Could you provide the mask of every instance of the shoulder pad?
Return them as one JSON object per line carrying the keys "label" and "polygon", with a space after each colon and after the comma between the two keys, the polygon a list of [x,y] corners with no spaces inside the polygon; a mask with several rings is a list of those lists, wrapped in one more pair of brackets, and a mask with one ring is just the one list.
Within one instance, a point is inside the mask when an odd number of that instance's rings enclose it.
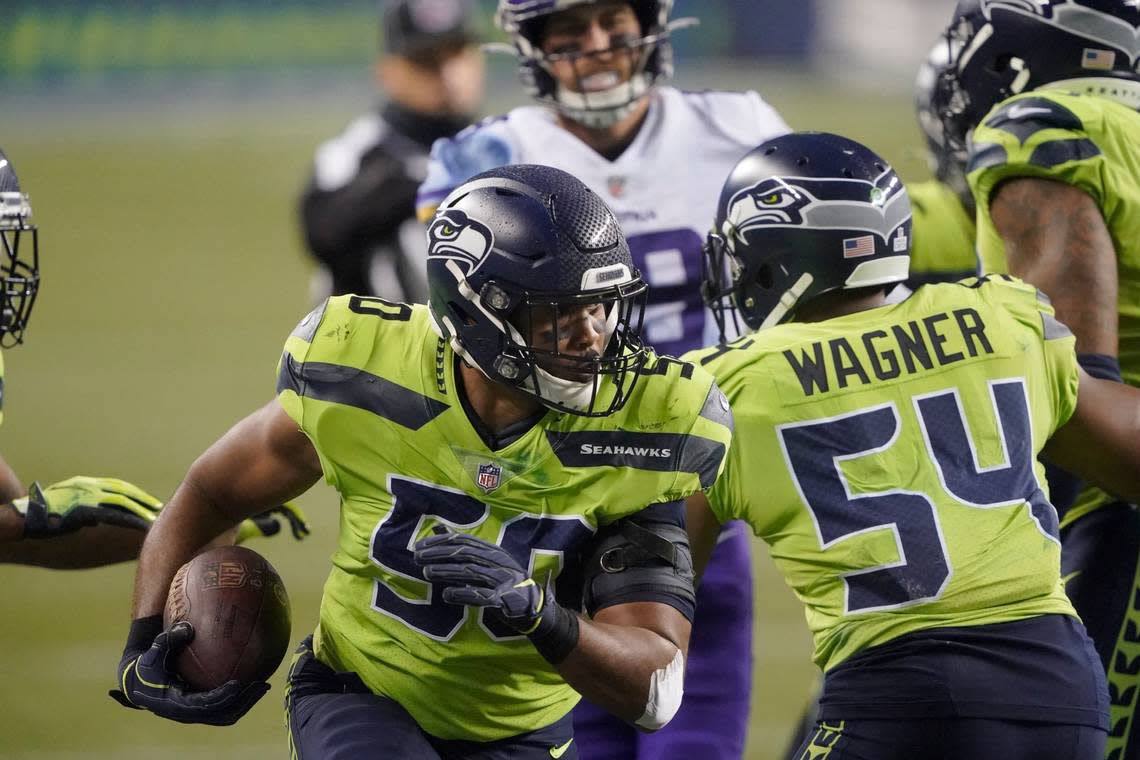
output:
{"label": "shoulder pad", "polygon": [[753,90],[744,91],[705,90],[703,91],[682,91],[683,99],[690,107],[701,113],[702,117],[716,126],[718,130],[732,139],[752,147],[758,143],[789,132],[790,128],[777,111]]}

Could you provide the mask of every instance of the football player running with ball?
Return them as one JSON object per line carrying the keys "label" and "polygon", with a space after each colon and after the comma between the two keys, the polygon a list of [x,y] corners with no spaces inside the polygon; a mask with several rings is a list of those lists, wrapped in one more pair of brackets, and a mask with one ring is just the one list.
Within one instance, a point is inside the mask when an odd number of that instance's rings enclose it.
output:
{"label": "football player running with ball", "polygon": [[665,726],[680,704],[694,598],[682,500],[716,481],[727,452],[731,421],[727,403],[707,373],[677,360],[658,358],[642,346],[639,331],[646,288],[613,215],[598,196],[565,172],[546,167],[516,166],[486,172],[459,187],[445,200],[429,227],[429,306],[410,306],[357,295],[331,298],[297,326],[280,361],[277,399],[238,424],[196,462],[147,539],[137,579],[134,623],[120,670],[121,700],[176,720],[225,724],[238,719],[268,686],[233,682],[206,694],[188,693],[151,653],[165,645],[159,616],[171,577],[198,546],[248,513],[302,492],[323,477],[341,496],[341,531],[315,632],[292,663],[287,701],[292,748],[302,758],[576,758],[570,711],[582,694],[644,731]]}
{"label": "football player running with ball", "polygon": [[[1079,362],[1091,375],[1135,386],[1140,383],[1140,123],[1140,5],[1119,0],[1042,1],[1029,7],[1022,3],[974,0],[959,3],[947,34],[951,63],[934,95],[947,139],[967,163],[967,177],[977,204],[978,250],[984,272],[1011,272],[1051,296],[1058,317],[1074,332]],[[1067,591],[1092,636],[1108,676],[1112,727],[1105,756],[1114,760],[1140,759],[1140,731],[1136,724],[1140,679],[1136,664],[1140,609],[1140,519],[1133,499],[1088,486],[1062,516],[1063,570]]]}
{"label": "football player running with ball", "polygon": [[[15,563],[59,569],[80,569],[131,560],[137,557],[146,531],[163,505],[161,501],[133,484],[116,478],[77,476],[46,487],[34,482],[26,491],[12,469],[0,457],[0,563]],[[11,348],[21,343],[40,286],[38,235],[28,195],[22,191],[13,165],[0,149],[0,347]],[[279,530],[277,514],[286,517],[298,538],[308,531],[302,513],[290,504],[245,522],[237,533],[239,541],[257,535],[271,535]],[[0,411],[3,399],[3,361],[0,353]]]}
{"label": "football player running with ball", "polygon": [[[645,319],[645,342],[659,353],[673,356],[714,343],[717,330],[700,297],[701,245],[720,185],[738,158],[761,141],[789,131],[785,122],[756,92],[684,91],[665,85],[672,73],[671,32],[694,22],[693,18],[670,20],[671,0],[500,0],[497,21],[512,43],[502,47],[517,59],[524,87],[537,103],[488,119],[451,139],[437,141],[418,201],[421,217],[428,217],[451,190],[477,172],[512,163],[545,164],[569,171],[606,200],[627,234],[633,260],[650,286]],[[687,760],[699,751],[706,760],[734,760],[744,753],[752,678],[752,580],[748,534],[741,524],[727,525],[699,591],[685,704],[668,729],[644,736],[586,700],[575,710],[576,729],[586,760]]]}
{"label": "football player running with ball", "polygon": [[755,334],[686,357],[713,373],[733,405],[736,427],[729,461],[714,488],[689,500],[689,527],[698,571],[717,533],[717,522],[743,518],[770,546],[776,563],[805,606],[824,683],[819,719],[800,751],[802,758],[1095,760],[1102,756],[1108,724],[1108,697],[1103,670],[1061,583],[1058,517],[1048,498],[1039,453],[1129,499],[1140,495],[1140,392],[1084,373],[1077,362],[1072,335],[1040,292],[1006,274],[922,287],[901,303],[887,304],[886,291],[907,278],[910,211],[906,190],[888,163],[854,140],[806,132],[768,141],[743,158],[725,184],[709,243],[709,296],[722,308],[728,298]]}

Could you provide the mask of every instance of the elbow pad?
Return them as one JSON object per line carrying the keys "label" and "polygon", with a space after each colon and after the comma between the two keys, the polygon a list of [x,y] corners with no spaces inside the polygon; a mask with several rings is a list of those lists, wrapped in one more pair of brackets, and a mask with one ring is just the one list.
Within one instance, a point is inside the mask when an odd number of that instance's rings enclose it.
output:
{"label": "elbow pad", "polygon": [[651,678],[648,699],[644,713],[635,721],[635,725],[647,731],[656,731],[663,727],[675,716],[681,705],[683,694],[684,668],[684,656],[678,649],[670,664],[655,671]]}

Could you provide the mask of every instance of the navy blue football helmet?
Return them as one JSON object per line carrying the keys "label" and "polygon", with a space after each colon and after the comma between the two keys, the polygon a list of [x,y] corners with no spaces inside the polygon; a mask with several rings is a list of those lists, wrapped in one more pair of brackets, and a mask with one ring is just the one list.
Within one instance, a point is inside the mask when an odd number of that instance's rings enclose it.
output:
{"label": "navy blue football helmet", "polygon": [[669,37],[674,30],[697,24],[696,18],[668,19],[674,0],[629,0],[628,4],[638,17],[642,34],[641,38],[614,40],[611,50],[628,49],[638,55],[631,80],[600,91],[585,93],[568,91],[560,87],[547,68],[554,60],[565,59],[573,60],[599,52],[545,55],[540,47],[547,17],[576,6],[597,3],[599,0],[499,0],[495,23],[511,38],[512,47],[505,50],[495,45],[486,46],[488,50],[514,53],[518,60],[520,78],[529,95],[555,108],[572,120],[593,127],[605,127],[615,123],[628,114],[655,83],[669,79],[673,73],[672,53]]}
{"label": "navy blue football helmet", "polygon": [[1113,97],[1135,108],[1140,107],[1140,4],[1133,0],[960,0],[946,35],[951,65],[940,78],[935,94],[935,107],[943,121],[946,140],[955,149],[965,151],[967,135],[995,104],[1015,94],[1053,85],[1077,92],[1089,92]]}
{"label": "navy blue football helmet", "polygon": [[941,39],[931,48],[927,60],[919,67],[915,84],[915,102],[917,119],[926,141],[930,168],[936,179],[952,189],[966,207],[972,210],[974,202],[966,180],[966,154],[962,151],[952,149],[945,140],[943,125],[939,114],[934,107],[934,94],[936,88],[951,64],[951,47],[945,39]]}
{"label": "navy blue football helmet", "polygon": [[705,269],[702,293],[724,335],[727,317],[732,306],[751,330],[767,328],[791,319],[800,305],[835,290],[885,286],[904,281],[908,276],[912,210],[904,185],[889,164],[866,147],[850,139],[828,133],[806,132],[788,134],[762,143],[737,162],[721,190],[715,222],[705,245]]}
{"label": "navy blue football helmet", "polygon": [[[551,409],[586,416],[605,416],[618,410],[628,399],[647,355],[640,336],[647,287],[636,268],[616,218],[599,197],[569,173],[545,166],[515,165],[495,169],[476,176],[453,191],[441,204],[428,230],[429,305],[435,329],[463,359],[491,379],[528,393]],[[559,350],[561,319],[586,309],[593,313],[597,330],[606,336],[603,351],[578,354]],[[535,324],[551,324],[553,332],[544,348],[526,335]]]}
{"label": "navy blue football helmet", "polygon": [[22,343],[23,335],[39,288],[38,235],[37,228],[31,220],[31,206],[27,195],[22,192],[14,168],[1,149],[0,152],[0,244],[3,256],[0,260],[0,346],[9,347]]}

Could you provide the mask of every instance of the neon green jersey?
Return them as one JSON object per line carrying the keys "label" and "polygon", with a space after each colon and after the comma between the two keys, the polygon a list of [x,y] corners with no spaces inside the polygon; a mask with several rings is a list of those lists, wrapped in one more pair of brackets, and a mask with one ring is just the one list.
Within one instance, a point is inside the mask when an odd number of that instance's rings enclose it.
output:
{"label": "neon green jersey", "polygon": [[1076,401],[1078,374],[1071,335],[1033,288],[1017,280],[971,278],[959,284],[925,285],[904,302],[818,323],[790,323],[747,336],[728,346],[685,355],[711,371],[733,406],[736,433],[725,472],[708,495],[719,520],[743,519],[770,545],[773,559],[806,608],[818,665],[826,671],[861,650],[922,629],[1013,621],[1046,613],[1075,615],[1059,579],[1060,550],[1056,513],[1043,490],[1046,478],[1035,456],[1055,428],[1069,418]]}
{"label": "neon green jersey", "polygon": [[957,194],[947,185],[936,180],[908,184],[907,189],[911,202],[913,226],[910,271],[911,279],[925,282],[955,280],[976,273],[977,267],[974,220],[967,212]]}
{"label": "neon green jersey", "polygon": [[727,402],[706,372],[675,360],[654,358],[623,409],[609,417],[591,418],[552,412],[507,446],[492,452],[474,429],[456,394],[454,353],[432,330],[427,309],[354,296],[333,298],[303,321],[288,340],[279,371],[279,403],[314,443],[327,481],[341,496],[339,540],[322,598],[315,648],[318,658],[336,669],[355,671],[372,690],[398,701],[428,733],[441,738],[489,741],[538,729],[563,717],[579,698],[527,640],[472,608],[448,604],[434,595],[413,560],[410,547],[439,523],[502,545],[543,584],[589,546],[595,530],[653,503],[677,500],[712,484],[723,466],[731,425]]}
{"label": "neon green jersey", "polygon": [[[1039,177],[1070,184],[1087,192],[1098,204],[1113,240],[1118,262],[1119,357],[1123,379],[1131,385],[1140,385],[1140,235],[1140,149],[1140,113],[1106,98],[1055,91],[1035,91],[1001,102],[974,132],[968,179],[978,203],[978,247],[984,271],[1008,272],[1003,243],[989,215],[990,195],[1002,181],[1016,177]],[[1067,523],[1114,499],[1097,488],[1085,490],[1064,517]]]}

